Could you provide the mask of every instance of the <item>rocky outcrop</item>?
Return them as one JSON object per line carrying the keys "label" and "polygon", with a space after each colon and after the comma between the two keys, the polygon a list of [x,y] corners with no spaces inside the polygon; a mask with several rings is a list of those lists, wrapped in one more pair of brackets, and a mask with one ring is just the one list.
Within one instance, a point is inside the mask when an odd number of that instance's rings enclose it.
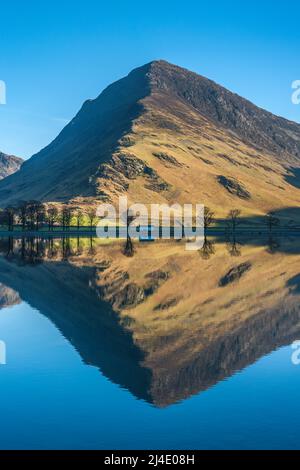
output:
{"label": "rocky outcrop", "polygon": [[251,197],[250,193],[245,189],[244,185],[236,180],[235,178],[227,177],[221,175],[217,177],[218,182],[230,193],[242,199],[250,199]]}
{"label": "rocky outcrop", "polygon": [[168,167],[173,166],[178,167],[182,167],[182,165],[175,157],[164,152],[155,152],[154,151],[153,156],[157,158],[164,164]]}
{"label": "rocky outcrop", "polygon": [[[129,187],[130,180],[134,180],[142,176],[145,180],[145,188],[158,192],[168,190],[170,186],[162,179],[154,169],[149,166],[141,159],[130,153],[119,152],[112,156],[111,162],[104,163],[100,166],[96,176],[99,182],[99,188],[103,190],[103,194],[106,194],[105,188],[110,189],[109,182],[121,192],[125,192]],[[102,184],[104,179],[106,184]]]}
{"label": "rocky outcrop", "polygon": [[0,152],[0,180],[3,179],[19,170],[22,164],[23,164],[23,160],[20,158],[14,156],[3,154],[5,153]]}
{"label": "rocky outcrop", "polygon": [[149,297],[155,293],[170,277],[169,271],[158,270],[147,274],[145,277],[145,281],[143,285],[138,285],[137,283],[130,281],[128,273],[124,272],[114,274],[115,279],[113,283],[110,276],[103,279],[99,292],[102,299],[111,303],[114,309],[119,311],[123,309],[132,308],[142,303]]}
{"label": "rocky outcrop", "polygon": [[246,272],[250,270],[251,266],[251,262],[246,262],[230,269],[226,275],[220,279],[219,284],[220,288],[228,285],[229,284],[239,280]]}

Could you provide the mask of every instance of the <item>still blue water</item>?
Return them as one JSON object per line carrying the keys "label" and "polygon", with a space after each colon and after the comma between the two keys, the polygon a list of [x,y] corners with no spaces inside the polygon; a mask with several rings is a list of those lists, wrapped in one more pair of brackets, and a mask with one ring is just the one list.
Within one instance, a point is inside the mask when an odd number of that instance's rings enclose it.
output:
{"label": "still blue water", "polygon": [[180,243],[135,244],[130,254],[119,244],[104,245],[87,239],[27,239],[0,239],[0,340],[6,344],[6,364],[0,364],[0,449],[300,449],[300,366],[293,365],[291,344],[300,338],[300,242],[298,238],[241,245],[236,241],[225,243],[211,239],[201,253],[186,253]]}
{"label": "still blue water", "polygon": [[20,448],[76,448],[117,449],[148,448],[183,449],[202,448],[206,449],[223,448],[299,448],[300,412],[299,401],[300,379],[300,368],[291,363],[291,347],[284,347],[199,395],[164,409],[158,409],[144,401],[135,399],[132,395],[103,377],[97,368],[83,364],[80,356],[50,321],[26,304],[21,304],[1,311],[0,320],[1,339],[7,344],[7,364],[0,366],[0,384],[1,390],[0,413],[1,418],[0,445],[1,449]]}

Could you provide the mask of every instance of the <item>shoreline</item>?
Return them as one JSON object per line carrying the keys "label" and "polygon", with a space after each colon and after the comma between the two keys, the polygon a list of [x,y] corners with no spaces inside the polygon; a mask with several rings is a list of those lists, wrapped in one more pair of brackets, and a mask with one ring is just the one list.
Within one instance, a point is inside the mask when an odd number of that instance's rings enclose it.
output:
{"label": "shoreline", "polygon": [[[119,236],[118,233],[119,227],[116,227],[117,237],[97,237],[96,229],[94,230],[74,230],[62,231],[64,230],[50,231],[46,230],[30,231],[12,230],[14,231],[0,230],[0,237],[20,237],[18,238],[35,237],[49,238],[58,237],[92,237],[106,239],[125,239],[125,237]],[[247,227],[243,228],[236,228],[236,230],[220,228],[209,228],[205,230],[205,236],[232,236],[236,235],[259,236],[272,236],[293,235],[300,236],[300,227],[298,228],[285,227],[269,230],[264,227],[260,228]],[[162,228],[160,227],[159,237],[152,239],[157,240],[163,239],[162,234]],[[171,237],[169,238],[174,239],[174,226],[170,228]]]}

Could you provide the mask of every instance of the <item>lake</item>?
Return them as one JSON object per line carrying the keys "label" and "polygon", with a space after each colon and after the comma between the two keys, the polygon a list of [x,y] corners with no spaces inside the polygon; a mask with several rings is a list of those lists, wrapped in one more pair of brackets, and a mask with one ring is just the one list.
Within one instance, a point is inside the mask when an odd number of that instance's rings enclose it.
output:
{"label": "lake", "polygon": [[129,253],[122,241],[108,241],[86,238],[0,238],[0,390],[0,449],[300,449],[300,370],[292,344],[300,338],[300,237],[277,239],[269,234],[257,240],[207,239],[201,252],[185,251],[185,241],[134,242]]}

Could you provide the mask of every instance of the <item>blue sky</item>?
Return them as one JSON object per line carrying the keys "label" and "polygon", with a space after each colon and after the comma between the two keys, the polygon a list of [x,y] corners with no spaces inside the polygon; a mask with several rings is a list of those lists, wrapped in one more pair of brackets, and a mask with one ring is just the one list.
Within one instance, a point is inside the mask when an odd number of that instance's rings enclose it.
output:
{"label": "blue sky", "polygon": [[274,113],[300,122],[300,107],[291,103],[291,82],[300,78],[299,56],[300,52],[300,2],[288,2],[254,1],[247,3],[229,0],[212,2],[165,0],[147,2],[135,1],[61,1],[42,2],[33,0],[16,2],[0,2],[1,27],[0,32],[0,80],[5,80],[7,87],[7,105],[0,105],[0,150],[28,158],[51,141],[74,115],[86,99],[96,97],[105,86],[125,75],[133,68],[155,59],[164,59],[195,71],[212,79]]}

